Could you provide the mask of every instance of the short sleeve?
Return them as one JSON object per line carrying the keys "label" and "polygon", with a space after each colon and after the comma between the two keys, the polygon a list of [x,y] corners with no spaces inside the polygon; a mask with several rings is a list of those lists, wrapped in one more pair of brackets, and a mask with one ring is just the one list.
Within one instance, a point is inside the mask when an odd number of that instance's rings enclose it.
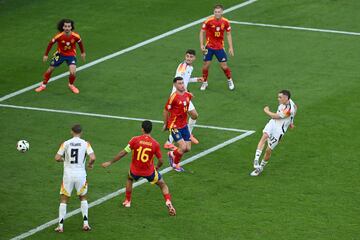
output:
{"label": "short sleeve", "polygon": [[65,152],[65,145],[63,142],[60,146],[59,150],[58,150],[57,154],[63,156]]}
{"label": "short sleeve", "polygon": [[203,22],[201,29],[204,30],[208,29],[207,28],[207,24],[208,26],[207,22],[209,21],[204,21],[206,22]]}
{"label": "short sleeve", "polygon": [[178,68],[177,68],[175,77],[183,77],[185,76],[186,68],[186,63],[182,63],[180,64],[179,64]]}
{"label": "short sleeve", "polygon": [[230,22],[228,21],[226,21],[225,26],[225,28],[226,32],[230,32],[231,30]]}
{"label": "short sleeve", "polygon": [[87,146],[86,151],[87,155],[93,154],[94,152],[90,143],[88,142],[87,141]]}
{"label": "short sleeve", "polygon": [[162,157],[161,148],[160,150],[160,146],[157,142],[155,152],[155,157],[156,155],[157,159],[161,159]]}

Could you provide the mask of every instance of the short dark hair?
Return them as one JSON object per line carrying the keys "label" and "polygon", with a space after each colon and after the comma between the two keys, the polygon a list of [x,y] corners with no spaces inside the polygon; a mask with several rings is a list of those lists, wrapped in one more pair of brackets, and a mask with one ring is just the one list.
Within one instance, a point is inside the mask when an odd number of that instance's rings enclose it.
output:
{"label": "short dark hair", "polygon": [[79,134],[82,132],[82,128],[80,124],[77,124],[73,125],[71,129],[74,133]]}
{"label": "short dark hair", "polygon": [[196,51],[192,49],[188,49],[186,52],[186,54],[188,54],[196,56]]}
{"label": "short dark hair", "polygon": [[152,130],[152,122],[148,120],[146,120],[142,122],[142,127],[145,133],[147,133],[147,134],[151,132]]}
{"label": "short dark hair", "polygon": [[57,29],[61,32],[65,31],[63,29],[64,23],[71,23],[72,29],[73,31],[75,28],[75,24],[73,20],[69,19],[61,19],[58,23],[57,25]]}
{"label": "short dark hair", "polygon": [[183,78],[179,76],[177,78],[176,76],[173,80],[173,83],[176,83],[178,81],[183,80]]}
{"label": "short dark hair", "polygon": [[221,8],[223,11],[224,9],[224,8],[222,4],[216,4],[214,7],[214,9]]}
{"label": "short dark hair", "polygon": [[289,90],[282,90],[278,93],[280,93],[287,96],[288,98],[289,100],[291,96],[291,94]]}

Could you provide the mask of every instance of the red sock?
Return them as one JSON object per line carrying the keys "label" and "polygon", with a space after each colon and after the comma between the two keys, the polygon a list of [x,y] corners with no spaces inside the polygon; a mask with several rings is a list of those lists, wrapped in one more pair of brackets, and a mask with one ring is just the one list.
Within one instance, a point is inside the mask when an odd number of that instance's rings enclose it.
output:
{"label": "red sock", "polygon": [[208,74],[208,69],[202,69],[202,74],[205,82],[207,82]]}
{"label": "red sock", "polygon": [[45,86],[48,82],[51,76],[51,73],[53,72],[50,72],[46,71],[43,75],[43,80],[44,78],[43,83]]}
{"label": "red sock", "polygon": [[174,154],[174,163],[177,164],[179,163],[183,155],[184,154],[179,153],[178,149],[177,149],[173,152]]}
{"label": "red sock", "polygon": [[171,197],[170,192],[169,194],[165,194],[163,195],[166,202],[167,200],[171,201]]}
{"label": "red sock", "polygon": [[76,76],[72,74],[70,74],[69,77],[69,83],[72,85],[74,82],[76,78]]}
{"label": "red sock", "polygon": [[223,70],[227,78],[230,79],[232,78],[231,72],[230,68],[226,68],[228,69]]}
{"label": "red sock", "polygon": [[132,192],[130,191],[126,191],[126,199],[127,201],[131,201],[131,196]]}

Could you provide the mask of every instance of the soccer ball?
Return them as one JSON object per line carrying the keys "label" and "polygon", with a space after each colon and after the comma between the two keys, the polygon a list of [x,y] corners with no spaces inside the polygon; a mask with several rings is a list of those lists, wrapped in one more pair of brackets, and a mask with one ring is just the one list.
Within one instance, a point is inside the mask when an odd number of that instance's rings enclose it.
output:
{"label": "soccer ball", "polygon": [[23,152],[23,153],[29,150],[29,142],[25,140],[21,140],[17,142],[17,149],[19,152]]}

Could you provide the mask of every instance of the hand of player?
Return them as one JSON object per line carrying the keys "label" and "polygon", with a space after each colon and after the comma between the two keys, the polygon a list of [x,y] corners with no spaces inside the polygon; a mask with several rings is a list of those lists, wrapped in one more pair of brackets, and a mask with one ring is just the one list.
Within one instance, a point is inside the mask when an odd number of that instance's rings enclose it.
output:
{"label": "hand of player", "polygon": [[81,53],[81,57],[84,62],[85,62],[86,53],[84,52],[85,53]]}
{"label": "hand of player", "polygon": [[43,57],[43,61],[44,63],[47,62],[48,58],[48,56],[44,55]]}
{"label": "hand of player", "polygon": [[294,129],[295,127],[295,126],[292,122],[289,127],[291,128],[289,129]]}
{"label": "hand of player", "polygon": [[228,51],[230,56],[234,56],[234,52],[233,48],[229,48],[229,50]]}
{"label": "hand of player", "polygon": [[106,168],[112,164],[108,161],[109,162],[105,162],[100,165],[104,168]]}
{"label": "hand of player", "polygon": [[201,46],[201,50],[203,53],[205,55],[207,51],[206,47],[203,45]]}
{"label": "hand of player", "polygon": [[270,110],[268,106],[266,106],[264,108],[264,112],[266,113],[270,111],[268,110]]}
{"label": "hand of player", "polygon": [[93,164],[91,164],[89,163],[87,167],[89,168],[87,169],[91,169],[89,170],[93,169]]}
{"label": "hand of player", "polygon": [[198,80],[196,81],[200,82],[204,82],[204,78],[202,77],[200,77],[196,79]]}

